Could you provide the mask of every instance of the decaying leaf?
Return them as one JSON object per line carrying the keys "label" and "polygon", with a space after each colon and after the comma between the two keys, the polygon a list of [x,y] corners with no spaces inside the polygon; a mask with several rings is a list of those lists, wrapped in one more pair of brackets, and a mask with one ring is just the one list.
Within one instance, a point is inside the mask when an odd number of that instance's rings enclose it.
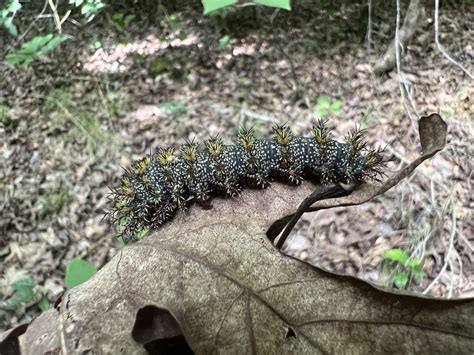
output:
{"label": "decaying leaf", "polygon": [[[89,281],[66,292],[55,308],[44,313],[29,325],[25,333],[19,337],[23,354],[52,353],[111,353],[142,354],[159,350],[163,339],[168,340],[167,348],[181,351],[184,340],[195,353],[204,354],[223,353],[286,353],[305,354],[350,352],[355,353],[474,353],[474,300],[441,300],[379,290],[367,283],[350,277],[332,274],[281,254],[266,236],[267,229],[277,217],[290,215],[300,201],[314,190],[314,186],[307,182],[298,187],[276,184],[264,191],[246,190],[239,199],[214,199],[212,210],[195,206],[146,239],[124,248]],[[427,143],[425,150],[432,153],[438,148]]]}

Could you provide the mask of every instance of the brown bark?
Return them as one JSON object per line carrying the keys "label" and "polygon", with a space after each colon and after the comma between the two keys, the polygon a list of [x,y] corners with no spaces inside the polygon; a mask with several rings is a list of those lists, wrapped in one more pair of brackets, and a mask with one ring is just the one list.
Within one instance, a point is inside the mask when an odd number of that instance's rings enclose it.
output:
{"label": "brown bark", "polygon": [[[411,0],[409,5],[402,25],[399,31],[399,41],[402,49],[406,47],[413,36],[422,20],[425,16],[425,10],[422,5],[420,0]],[[385,53],[374,66],[374,73],[377,75],[381,75],[392,70],[395,66],[396,62],[396,55],[395,38],[390,44]],[[400,55],[402,56],[406,51],[400,49]]]}

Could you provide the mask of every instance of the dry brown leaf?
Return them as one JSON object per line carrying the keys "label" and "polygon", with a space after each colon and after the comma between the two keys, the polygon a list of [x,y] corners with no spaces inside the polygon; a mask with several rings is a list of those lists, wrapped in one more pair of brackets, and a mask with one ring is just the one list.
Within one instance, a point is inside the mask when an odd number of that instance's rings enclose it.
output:
{"label": "dry brown leaf", "polygon": [[[439,300],[383,291],[354,278],[328,273],[281,254],[266,237],[266,231],[274,219],[289,214],[315,187],[307,182],[298,187],[276,184],[264,191],[246,190],[239,199],[215,199],[211,210],[195,206],[146,239],[125,248],[89,281],[67,292],[54,308],[37,317],[19,339],[23,354],[44,353],[48,351],[67,353],[83,353],[87,352],[141,354],[146,352],[144,347],[160,339],[174,339],[182,333],[192,350],[197,354],[227,353],[342,353],[349,349],[355,353],[474,353],[474,300]],[[425,146],[427,154],[436,150],[429,141]]]}

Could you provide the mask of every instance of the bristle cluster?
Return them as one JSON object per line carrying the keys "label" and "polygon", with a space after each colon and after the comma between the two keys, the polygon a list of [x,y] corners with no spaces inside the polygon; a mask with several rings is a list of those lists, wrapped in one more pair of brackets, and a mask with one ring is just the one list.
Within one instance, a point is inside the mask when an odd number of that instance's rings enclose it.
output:
{"label": "bristle cluster", "polygon": [[321,120],[313,128],[311,137],[295,136],[287,125],[277,125],[273,128],[274,138],[257,139],[253,130],[244,128],[239,132],[236,144],[226,146],[218,135],[207,140],[202,149],[194,140],[188,141],[177,151],[172,147],[160,148],[154,153],[135,162],[122,178],[120,186],[112,192],[113,203],[111,215],[124,228],[122,235],[125,241],[135,240],[137,232],[145,228],[156,228],[167,222],[178,211],[184,209],[194,201],[204,201],[215,195],[238,196],[242,188],[247,187],[265,188],[275,179],[299,185],[304,179],[314,179],[324,184],[341,182],[348,183],[360,183],[368,179],[377,179],[382,173],[383,163],[382,150],[367,148],[363,136],[363,131],[357,129],[349,133],[345,138],[345,144],[331,139],[331,134],[326,121]]}

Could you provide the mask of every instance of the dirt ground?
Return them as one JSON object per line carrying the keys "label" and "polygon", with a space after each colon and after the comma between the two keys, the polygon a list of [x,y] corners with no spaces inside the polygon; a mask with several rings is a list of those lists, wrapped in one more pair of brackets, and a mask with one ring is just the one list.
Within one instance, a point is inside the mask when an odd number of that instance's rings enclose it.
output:
{"label": "dirt ground", "polygon": [[[64,278],[68,259],[82,258],[101,268],[118,250],[114,228],[103,216],[108,208],[109,187],[118,182],[124,167],[159,146],[183,143],[185,139],[196,137],[200,140],[219,132],[228,143],[235,138],[236,129],[242,124],[251,125],[264,136],[271,134],[271,124],[288,122],[296,134],[308,135],[316,119],[317,100],[323,98],[342,101],[342,110],[327,115],[336,137],[341,137],[357,124],[367,129],[366,137],[371,144],[386,146],[389,159],[387,174],[413,159],[419,151],[415,116],[439,112],[449,124],[448,145],[444,151],[418,169],[414,175],[382,197],[362,206],[324,211],[304,216],[293,233],[286,252],[322,268],[385,284],[390,278],[383,266],[382,252],[397,247],[421,261],[427,276],[410,285],[410,290],[442,297],[474,297],[474,254],[472,170],[474,107],[474,82],[438,51],[434,42],[433,13],[430,8],[414,39],[403,51],[402,69],[417,111],[408,117],[395,71],[376,78],[371,69],[394,35],[395,9],[388,7],[374,12],[371,51],[365,42],[366,27],[360,25],[362,10],[356,5],[344,7],[333,13],[314,8],[297,7],[288,13],[281,10],[271,23],[272,11],[242,11],[226,19],[203,17],[199,6],[178,8],[174,13],[178,22],[160,14],[150,21],[137,16],[126,29],[114,24],[108,15],[81,28],[71,22],[65,22],[65,32],[74,34],[53,54],[22,69],[0,64],[0,316],[0,331],[29,320],[41,311],[35,303],[10,308],[13,281],[26,277],[34,278],[38,291],[51,302],[65,289]],[[440,19],[441,42],[452,56],[474,73],[474,9],[442,8]],[[36,31],[47,30],[40,22]],[[7,34],[2,33],[4,44],[8,41]],[[218,41],[227,34],[229,41]]]}

